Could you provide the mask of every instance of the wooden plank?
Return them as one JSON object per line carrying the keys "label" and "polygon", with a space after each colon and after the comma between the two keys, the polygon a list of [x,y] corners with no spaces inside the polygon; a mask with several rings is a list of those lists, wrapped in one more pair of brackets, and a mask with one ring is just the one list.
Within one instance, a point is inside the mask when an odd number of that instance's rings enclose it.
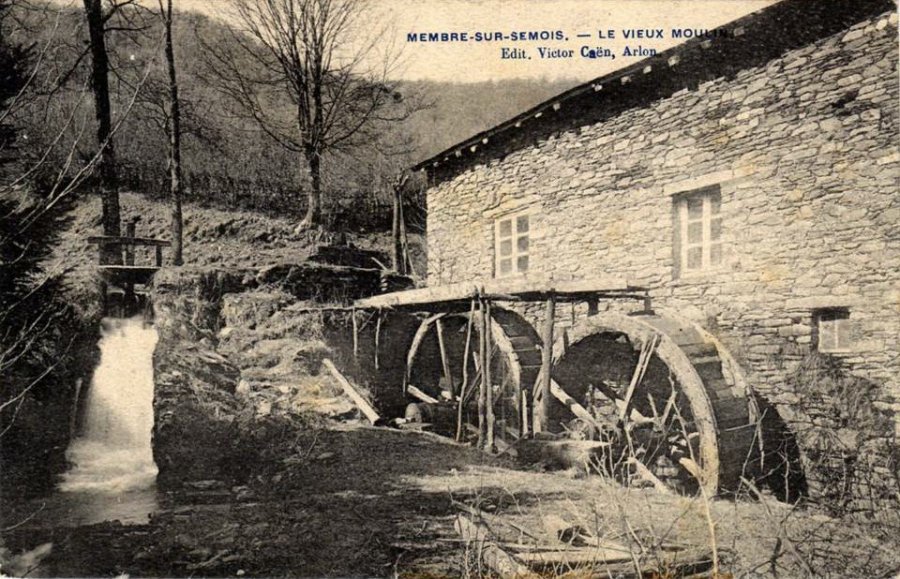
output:
{"label": "wooden plank", "polygon": [[488,539],[488,533],[487,528],[462,515],[458,515],[454,526],[456,530],[466,543],[474,544],[484,563],[501,577],[516,579],[540,579],[539,575],[493,542]]}
{"label": "wooden plank", "polygon": [[158,246],[167,247],[171,246],[171,242],[166,240],[152,238],[120,236],[91,236],[87,238],[87,243],[101,246],[110,245],[131,245]]}
{"label": "wooden plank", "polygon": [[360,410],[372,424],[379,420],[379,416],[377,412],[371,405],[356,389],[346,377],[344,377],[334,365],[330,359],[326,358],[321,361],[341,386],[345,393],[350,397]]}

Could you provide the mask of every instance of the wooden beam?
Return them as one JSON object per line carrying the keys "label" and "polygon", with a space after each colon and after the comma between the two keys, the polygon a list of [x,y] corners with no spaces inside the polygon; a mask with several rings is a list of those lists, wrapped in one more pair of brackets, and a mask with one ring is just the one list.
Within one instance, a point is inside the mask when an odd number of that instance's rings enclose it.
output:
{"label": "wooden beam", "polygon": [[379,359],[380,337],[382,321],[382,312],[378,311],[376,314],[376,327],[375,331],[374,344],[374,367],[376,371],[380,369]]}
{"label": "wooden beam", "polygon": [[506,301],[523,296],[545,296],[552,292],[558,297],[568,297],[585,299],[595,294],[602,295],[617,295],[628,292],[624,297],[633,297],[631,293],[644,291],[644,289],[630,284],[624,278],[606,277],[599,277],[576,280],[555,280],[548,276],[543,276],[526,279],[507,279],[489,280],[480,285],[467,282],[395,292],[357,300],[355,305],[360,308],[386,308],[432,304],[446,302],[458,302],[467,305],[471,299],[480,295],[488,299]]}
{"label": "wooden beam", "polygon": [[551,379],[549,388],[552,395],[563,404],[578,418],[587,423],[599,432],[602,428],[593,415],[574,399],[566,393],[562,387],[554,380]]}
{"label": "wooden beam", "polygon": [[359,341],[358,330],[357,313],[355,308],[351,310],[351,314],[353,339],[353,352],[354,360],[358,359]]}
{"label": "wooden beam", "polygon": [[326,358],[321,361],[340,385],[346,394],[350,397],[360,410],[373,425],[380,418],[376,410],[372,406],[357,390],[352,384],[334,365],[330,359]]}
{"label": "wooden beam", "polygon": [[491,371],[492,338],[491,333],[491,302],[486,300],[485,303],[483,319],[483,331],[485,336],[486,352],[486,357],[482,373],[483,378],[486,385],[485,393],[486,397],[485,403],[486,425],[486,432],[485,447],[489,452],[493,452],[495,447],[494,432],[494,424],[495,420],[493,408],[493,389]]}
{"label": "wooden beam", "polygon": [[624,403],[619,409],[619,418],[624,421],[629,412],[632,397],[637,386],[642,380],[652,358],[653,353],[660,340],[658,334],[652,334],[648,340],[642,345],[637,365],[635,369],[625,395],[624,399]]}
{"label": "wooden beam", "polygon": [[[131,266],[135,265],[135,257],[134,244],[124,244],[125,254],[125,265]],[[133,239],[135,238],[136,228],[136,221],[133,219],[126,223],[126,237]]]}
{"label": "wooden beam", "polygon": [[102,245],[127,245],[160,246],[167,247],[171,246],[171,242],[166,240],[151,238],[127,236],[91,236],[86,239],[89,244]]}
{"label": "wooden beam", "polygon": [[456,435],[455,437],[457,442],[461,441],[463,417],[467,394],[466,390],[468,386],[468,363],[476,306],[476,300],[471,300],[469,315],[467,323],[466,339],[462,359],[462,383],[460,387]]}
{"label": "wooden beam", "polygon": [[673,491],[662,481],[645,465],[635,457],[631,456],[627,460],[628,463],[635,467],[638,475],[645,480],[653,484],[656,491],[666,495],[674,495]]}
{"label": "wooden beam", "polygon": [[542,333],[542,358],[540,374],[541,379],[538,403],[535,407],[535,416],[534,433],[546,431],[549,415],[549,410],[551,391],[552,352],[554,337],[555,307],[555,298],[552,294],[545,302],[545,318]]}
{"label": "wooden beam", "polygon": [[430,404],[437,404],[440,402],[438,400],[430,396],[424,392],[413,385],[407,385],[407,393],[411,396],[423,402]]}
{"label": "wooden beam", "polygon": [[458,533],[467,544],[474,544],[476,553],[480,554],[482,561],[500,577],[520,579],[540,579],[539,575],[493,542],[489,540],[487,528],[463,515],[458,515],[454,526]]}
{"label": "wooden beam", "polygon": [[455,396],[455,388],[453,382],[449,359],[446,348],[444,337],[442,318],[435,321],[435,325],[438,341],[443,374],[447,381],[450,387],[451,399]]}
{"label": "wooden beam", "polygon": [[483,299],[479,299],[479,306],[481,317],[481,323],[479,335],[479,363],[481,372],[481,378],[479,386],[478,411],[479,445],[483,445],[486,439],[487,426],[486,415],[487,391],[488,385],[485,374],[485,369],[489,364],[489,360],[487,350],[487,336],[485,330],[485,303]]}

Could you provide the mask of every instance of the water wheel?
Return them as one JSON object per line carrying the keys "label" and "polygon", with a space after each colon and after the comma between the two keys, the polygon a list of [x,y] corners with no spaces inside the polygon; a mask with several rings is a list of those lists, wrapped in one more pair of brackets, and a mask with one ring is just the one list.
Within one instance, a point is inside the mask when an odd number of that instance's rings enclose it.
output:
{"label": "water wheel", "polygon": [[[407,357],[407,384],[437,402],[429,403],[413,396],[408,397],[415,406],[407,409],[407,418],[431,423],[434,431],[463,440],[474,440],[478,434],[478,391],[482,376],[479,360],[482,321],[480,312],[476,310],[468,313],[437,314],[423,320],[413,338]],[[490,356],[491,399],[495,422],[494,431],[496,439],[508,443],[522,436],[529,426],[523,406],[538,373],[541,357],[537,335],[526,321],[513,312],[494,307],[491,311]]]}
{"label": "water wheel", "polygon": [[629,316],[608,312],[590,318],[563,334],[554,345],[552,376],[558,387],[590,413],[590,420],[579,419],[554,396],[549,408],[548,429],[563,435],[596,439],[606,443],[596,459],[595,467],[629,483],[636,479],[664,485],[690,495],[702,487],[710,493],[735,490],[750,461],[755,434],[755,414],[741,370],[713,336],[693,324],[655,315]]}

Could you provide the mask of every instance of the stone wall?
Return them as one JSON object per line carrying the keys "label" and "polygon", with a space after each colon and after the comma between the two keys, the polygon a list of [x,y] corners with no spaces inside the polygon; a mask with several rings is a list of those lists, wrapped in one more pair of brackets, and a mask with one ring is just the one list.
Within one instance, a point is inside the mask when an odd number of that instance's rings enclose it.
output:
{"label": "stone wall", "polygon": [[[759,66],[686,89],[644,107],[631,109],[604,121],[566,131],[436,180],[428,192],[429,285],[494,277],[494,219],[523,210],[533,212],[530,275],[591,277],[610,274],[649,288],[655,304],[699,321],[727,342],[748,370],[753,384],[789,413],[795,397],[783,384],[814,344],[813,311],[819,308],[848,307],[852,332],[852,348],[838,355],[852,372],[883,385],[874,404],[900,414],[900,205],[900,149],[898,145],[898,76],[897,15],[892,13],[858,23],[847,30]],[[721,186],[723,266],[703,275],[677,276],[673,254],[673,196],[709,185]]]}

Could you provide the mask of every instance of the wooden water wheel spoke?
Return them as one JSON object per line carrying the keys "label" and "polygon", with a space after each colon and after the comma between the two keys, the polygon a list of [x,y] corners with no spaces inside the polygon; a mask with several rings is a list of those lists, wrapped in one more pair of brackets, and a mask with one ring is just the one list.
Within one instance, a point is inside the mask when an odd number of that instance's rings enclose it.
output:
{"label": "wooden water wheel spoke", "polygon": [[[692,324],[656,315],[628,316],[607,311],[569,329],[567,340],[558,340],[553,349],[553,377],[566,391],[567,395],[582,405],[605,427],[614,424],[615,428],[599,434],[611,442],[603,462],[622,480],[645,479],[656,485],[663,483],[682,492],[694,492],[703,486],[712,494],[722,488],[735,488],[741,470],[732,457],[746,450],[740,437],[719,434],[750,423],[745,384],[737,366],[711,336]],[[557,404],[551,413],[558,424],[556,432],[568,431],[572,416],[563,405]]]}
{"label": "wooden water wheel spoke", "polygon": [[[467,313],[452,313],[426,318],[417,330],[407,357],[407,371],[408,381],[415,384],[425,392],[437,399],[444,386],[452,385],[453,393],[450,401],[439,401],[452,406],[452,421],[445,427],[435,425],[435,430],[461,440],[470,438],[468,425],[478,421],[477,402],[483,400],[486,418],[492,424],[496,439],[512,439],[520,436],[524,430],[522,422],[522,388],[523,380],[533,380],[534,367],[523,364],[536,349],[536,337],[528,324],[519,316],[498,308],[492,308],[488,321],[490,329],[490,348],[479,353],[479,346],[484,332],[481,311],[473,305]],[[490,387],[483,392],[482,381],[490,375]],[[486,369],[480,360],[483,355],[491,362]]]}

